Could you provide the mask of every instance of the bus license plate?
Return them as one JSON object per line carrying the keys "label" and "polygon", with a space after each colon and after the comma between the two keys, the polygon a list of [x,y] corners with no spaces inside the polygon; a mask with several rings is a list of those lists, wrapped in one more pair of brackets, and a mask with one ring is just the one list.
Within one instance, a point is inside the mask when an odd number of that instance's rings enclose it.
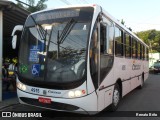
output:
{"label": "bus license plate", "polygon": [[51,99],[47,98],[45,98],[39,97],[38,100],[40,103],[51,104]]}

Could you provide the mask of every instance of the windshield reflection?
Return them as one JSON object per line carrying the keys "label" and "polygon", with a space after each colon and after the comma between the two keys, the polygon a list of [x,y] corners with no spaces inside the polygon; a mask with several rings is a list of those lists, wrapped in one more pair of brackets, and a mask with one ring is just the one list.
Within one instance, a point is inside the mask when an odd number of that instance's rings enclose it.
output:
{"label": "windshield reflection", "polygon": [[66,28],[66,25],[69,23],[59,23],[61,24],[56,24],[56,25],[52,27],[52,31],[51,35],[49,48],[48,53],[48,64],[47,71],[48,69],[47,75],[47,79],[48,81],[61,82],[66,82],[75,81],[83,78],[85,74],[85,63],[86,49],[88,34],[89,23],[75,23],[69,31],[70,25],[68,29],[69,30],[68,33],[66,32],[67,33],[63,39],[63,36],[60,40],[63,40],[63,42],[61,41],[60,43],[58,34],[63,34],[63,32]]}

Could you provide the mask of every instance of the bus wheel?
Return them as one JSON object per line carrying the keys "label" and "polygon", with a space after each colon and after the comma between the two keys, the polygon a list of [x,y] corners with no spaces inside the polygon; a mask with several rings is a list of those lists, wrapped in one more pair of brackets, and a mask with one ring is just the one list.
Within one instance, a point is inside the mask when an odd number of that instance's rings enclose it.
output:
{"label": "bus wheel", "polygon": [[118,107],[120,100],[121,96],[120,98],[120,89],[118,84],[115,84],[115,85],[112,98],[112,103],[110,107],[111,112],[112,111],[116,111]]}

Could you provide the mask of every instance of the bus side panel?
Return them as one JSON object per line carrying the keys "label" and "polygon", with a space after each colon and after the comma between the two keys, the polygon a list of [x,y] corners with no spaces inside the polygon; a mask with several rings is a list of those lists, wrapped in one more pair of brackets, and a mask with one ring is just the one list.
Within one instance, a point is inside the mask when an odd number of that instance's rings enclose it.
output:
{"label": "bus side panel", "polygon": [[124,96],[131,91],[131,81],[124,81],[122,84],[122,90],[123,88],[122,96]]}
{"label": "bus side panel", "polygon": [[122,82],[122,96],[123,96],[130,92],[131,90],[131,82],[130,80],[131,76],[131,72],[132,66],[131,67],[132,62],[131,59],[127,59],[120,57],[115,57],[114,62],[114,69],[113,67],[114,71],[114,82],[118,81],[116,80],[121,80]]}
{"label": "bus side panel", "polygon": [[131,90],[135,89],[138,85],[139,87],[140,81],[139,83],[141,75],[138,80],[138,77],[133,77],[135,78],[131,79]]}
{"label": "bus side panel", "polygon": [[112,90],[110,89],[111,90],[106,90],[105,93],[104,97],[105,95],[105,107],[108,106],[112,103],[112,97],[111,96]]}
{"label": "bus side panel", "polygon": [[102,110],[112,103],[112,98],[114,86],[115,81],[114,80],[114,76],[113,78],[114,74],[114,69],[112,68],[111,70],[106,76],[103,80],[99,87],[98,91],[97,89],[98,97],[98,111],[101,111]]}
{"label": "bus side panel", "polygon": [[[120,79],[122,82],[122,96],[126,95],[128,93],[132,90],[134,89],[141,84],[141,81],[142,73],[145,73],[145,70],[146,72],[148,68],[147,67],[147,61],[145,61],[134,59],[124,58],[119,57],[115,57],[114,68],[114,80],[116,83],[116,80]],[[145,74],[144,77],[145,77],[144,79],[148,78],[147,77],[147,74]],[[140,69],[139,67],[140,64]]]}

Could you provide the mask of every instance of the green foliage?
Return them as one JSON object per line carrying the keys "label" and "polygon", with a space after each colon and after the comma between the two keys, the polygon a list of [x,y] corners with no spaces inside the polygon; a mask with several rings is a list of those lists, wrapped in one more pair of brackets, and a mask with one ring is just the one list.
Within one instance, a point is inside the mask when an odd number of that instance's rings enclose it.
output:
{"label": "green foliage", "polygon": [[19,2],[18,1],[17,6],[18,6],[22,8],[25,7]]}
{"label": "green foliage", "polygon": [[48,5],[44,4],[47,0],[39,0],[36,6],[35,4],[35,0],[27,0],[30,2],[28,2],[31,7],[28,7],[27,10],[31,12],[34,12],[42,10],[46,8],[48,7],[46,6]]}
{"label": "green foliage", "polygon": [[122,18],[121,23],[121,24],[125,25],[125,22]]}
{"label": "green foliage", "polygon": [[49,0],[39,0],[37,4],[35,6],[35,0],[27,0],[27,2],[28,6],[26,7],[23,6],[22,3],[18,2],[17,4],[18,6],[23,8],[31,12],[34,12],[42,10],[47,8],[47,5],[44,3]]}
{"label": "green foliage", "polygon": [[[125,23],[125,22],[122,18],[121,23],[122,24],[125,26],[126,26]],[[131,27],[127,28],[131,31],[132,31]]]}
{"label": "green foliage", "polygon": [[156,31],[155,29],[151,30],[143,31],[136,33],[138,37],[142,39],[150,48],[150,52],[160,52],[160,31]]}
{"label": "green foliage", "polygon": [[28,4],[31,6],[34,6],[35,2],[35,0],[28,0]]}

